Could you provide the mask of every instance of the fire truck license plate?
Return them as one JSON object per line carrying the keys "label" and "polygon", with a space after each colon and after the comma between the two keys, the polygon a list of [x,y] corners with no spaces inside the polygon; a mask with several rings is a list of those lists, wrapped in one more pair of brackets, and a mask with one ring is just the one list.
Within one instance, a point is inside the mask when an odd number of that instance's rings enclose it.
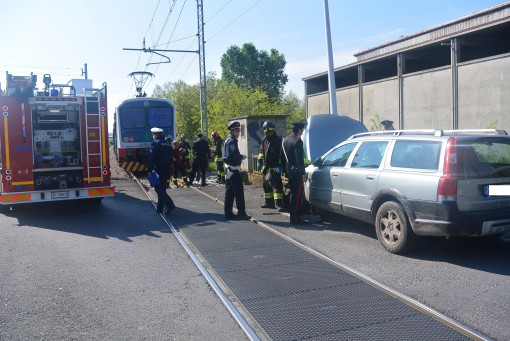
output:
{"label": "fire truck license plate", "polygon": [[69,193],[66,191],[63,191],[59,192],[52,192],[51,195],[52,199],[68,198],[69,197]]}

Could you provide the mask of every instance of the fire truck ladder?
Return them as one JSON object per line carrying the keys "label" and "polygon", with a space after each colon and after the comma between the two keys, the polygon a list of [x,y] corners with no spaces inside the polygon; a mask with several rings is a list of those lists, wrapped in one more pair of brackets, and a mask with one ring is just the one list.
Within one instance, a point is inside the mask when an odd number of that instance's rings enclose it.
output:
{"label": "fire truck ladder", "polygon": [[[103,167],[102,143],[103,133],[101,127],[101,114],[100,105],[101,89],[89,88],[85,89],[85,113],[86,143],[87,178],[88,183],[95,182],[103,182],[103,175],[102,171]],[[92,170],[98,170],[97,172],[93,172]],[[86,93],[91,92],[90,96]],[[93,176],[97,174],[100,176]]]}

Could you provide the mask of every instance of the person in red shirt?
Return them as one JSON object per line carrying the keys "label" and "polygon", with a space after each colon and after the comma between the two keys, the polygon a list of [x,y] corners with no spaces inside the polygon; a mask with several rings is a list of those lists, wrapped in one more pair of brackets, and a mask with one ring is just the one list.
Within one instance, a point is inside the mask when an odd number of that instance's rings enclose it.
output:
{"label": "person in red shirt", "polygon": [[172,161],[173,167],[173,182],[175,186],[179,186],[178,185],[177,181],[179,173],[181,175],[182,181],[185,186],[187,183],[187,172],[185,166],[185,161],[183,155],[183,148],[181,148],[180,142],[176,140],[177,141],[173,141]]}

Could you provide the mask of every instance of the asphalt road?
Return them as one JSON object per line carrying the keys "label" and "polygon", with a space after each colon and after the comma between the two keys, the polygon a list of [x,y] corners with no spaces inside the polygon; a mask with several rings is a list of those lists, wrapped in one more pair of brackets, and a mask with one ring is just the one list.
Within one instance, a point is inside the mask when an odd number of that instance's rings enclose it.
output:
{"label": "asphalt road", "polygon": [[[140,189],[131,180],[117,180],[117,196],[105,199],[100,206],[86,206],[67,203],[55,205],[26,205],[0,216],[0,340],[20,340],[65,339],[88,340],[103,339],[242,340],[246,337],[180,246],[172,234],[159,232],[165,225]],[[245,186],[248,213],[279,231],[326,255],[335,261],[346,265],[454,319],[498,340],[510,340],[510,265],[510,239],[483,241],[476,239],[449,240],[432,238],[422,239],[413,252],[403,256],[389,254],[379,244],[372,226],[333,214],[325,214],[321,223],[289,227],[288,218],[271,210],[259,209],[263,192],[258,186]],[[223,200],[224,188],[212,185],[202,189],[215,199]]]}
{"label": "asphalt road", "polygon": [[[245,193],[248,214],[309,247],[327,256],[335,261],[348,266],[395,290],[408,296],[455,320],[498,340],[510,340],[510,236],[492,241],[488,240],[463,238],[447,240],[443,238],[422,238],[411,253],[404,255],[396,255],[386,252],[377,239],[374,226],[334,214],[323,214],[323,222],[293,227],[287,223],[289,217],[278,214],[273,210],[261,209],[263,190],[258,186],[245,186]],[[200,190],[219,200],[223,200],[224,190],[221,186],[211,185]]]}
{"label": "asphalt road", "polygon": [[117,192],[114,198],[107,198],[99,205],[86,205],[76,202],[53,204],[16,206],[14,210],[0,216],[0,340],[246,340],[247,338],[172,234],[160,232],[166,226],[138,186],[132,180],[115,181]]}

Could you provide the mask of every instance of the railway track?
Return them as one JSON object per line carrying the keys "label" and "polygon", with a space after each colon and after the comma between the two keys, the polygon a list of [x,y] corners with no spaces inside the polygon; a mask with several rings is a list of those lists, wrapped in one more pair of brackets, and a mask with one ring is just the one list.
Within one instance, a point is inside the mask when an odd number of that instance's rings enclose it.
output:
{"label": "railway track", "polygon": [[[286,326],[277,327],[275,333],[274,326],[265,325],[263,316],[253,316],[247,307],[243,306],[242,297],[238,296],[235,286],[224,281],[221,271],[217,272],[211,265],[211,261],[194,245],[193,226],[187,226],[185,233],[181,232],[178,227],[169,219],[161,215],[168,228],[167,232],[172,232],[186,251],[246,334],[252,340],[279,339],[276,335],[286,330]],[[394,299],[397,305],[404,303],[405,310],[410,308],[413,315],[425,316],[426,324],[430,324],[432,329],[438,329],[450,336],[455,336],[450,339],[469,340],[491,340],[491,338],[482,334],[475,330],[454,320],[399,292],[372,279],[364,274],[331,259],[327,256],[296,241],[288,236],[277,231],[271,226],[253,219],[262,229],[255,229],[271,231],[271,235],[296,245],[312,258],[318,258],[332,265],[345,275],[350,276],[376,290],[376,295],[380,295],[383,299],[388,296]],[[147,181],[144,176],[140,177],[135,174],[130,174],[144,191],[155,207],[155,204]],[[197,194],[186,193],[178,191],[179,195],[192,196]],[[205,194],[197,188],[191,188],[201,196]],[[311,315],[310,320],[320,320],[320,316]],[[423,327],[411,324],[410,328],[421,328]],[[333,309],[336,305],[331,303],[328,309]],[[217,202],[220,201],[206,194],[211,199]],[[202,235],[195,242],[204,240]],[[256,270],[253,275],[260,276]],[[205,225],[208,218],[203,218]],[[270,252],[278,252],[272,248]],[[403,334],[409,332],[402,329]],[[199,215],[206,215],[205,211]],[[396,308],[389,308],[390,312]],[[259,241],[259,236],[254,238]],[[231,275],[231,270],[226,275]],[[303,311],[308,310],[303,306]],[[269,310],[266,314],[272,314]]]}

